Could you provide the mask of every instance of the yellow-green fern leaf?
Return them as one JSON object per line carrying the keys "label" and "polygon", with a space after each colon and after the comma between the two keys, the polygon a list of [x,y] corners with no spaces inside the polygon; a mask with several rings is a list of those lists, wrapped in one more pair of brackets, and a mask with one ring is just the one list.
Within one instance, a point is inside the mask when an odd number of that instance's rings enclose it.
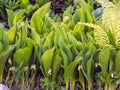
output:
{"label": "yellow-green fern leaf", "polygon": [[116,5],[111,2],[104,2],[103,4],[102,2],[103,11],[102,20],[102,24],[110,30],[112,34],[115,39],[115,44],[116,46],[120,46],[120,11],[118,7],[116,6],[114,6]]}
{"label": "yellow-green fern leaf", "polygon": [[106,5],[104,9],[103,10],[102,20],[102,24],[108,27],[114,36],[116,35],[116,28],[117,30],[116,26],[117,28],[117,23],[119,16],[118,15],[118,11],[116,7],[111,3],[107,3],[104,5]]}
{"label": "yellow-green fern leaf", "polygon": [[80,22],[77,24],[80,24],[85,25],[89,27],[94,28],[94,36],[96,41],[96,45],[97,44],[101,46],[108,46],[109,44],[109,40],[107,34],[101,26],[90,23],[84,23]]}

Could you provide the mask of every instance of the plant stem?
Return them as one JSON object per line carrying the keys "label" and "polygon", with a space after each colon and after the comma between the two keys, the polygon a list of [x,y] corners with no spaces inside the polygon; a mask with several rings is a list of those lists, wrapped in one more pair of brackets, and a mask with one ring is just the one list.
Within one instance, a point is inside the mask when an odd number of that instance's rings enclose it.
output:
{"label": "plant stem", "polygon": [[66,90],[68,90],[68,82],[66,85]]}
{"label": "plant stem", "polygon": [[8,80],[10,75],[10,71],[9,70],[6,78],[5,83],[6,84]]}
{"label": "plant stem", "polygon": [[72,84],[72,78],[70,78],[70,90],[73,90],[72,87],[73,89]]}
{"label": "plant stem", "polygon": [[52,90],[54,90],[54,87],[52,87]]}
{"label": "plant stem", "polygon": [[92,82],[88,82],[88,90],[91,90],[92,88]]}
{"label": "plant stem", "polygon": [[72,85],[72,90],[74,90],[75,86],[75,82],[73,82]]}
{"label": "plant stem", "polygon": [[108,90],[108,85],[106,84],[105,83],[104,90]]}
{"label": "plant stem", "polygon": [[24,73],[22,73],[21,78],[22,83],[21,81],[22,85],[24,85]]}
{"label": "plant stem", "polygon": [[71,77],[70,82],[70,90],[74,90],[75,84],[75,79]]}
{"label": "plant stem", "polygon": [[88,90],[91,90],[91,87],[89,85]]}
{"label": "plant stem", "polygon": [[[4,66],[0,66],[0,83],[2,83],[3,74],[4,70],[4,67],[3,69]],[[0,62],[1,64],[3,63],[1,62]]]}
{"label": "plant stem", "polygon": [[109,89],[107,90],[114,90],[113,85],[109,84]]}
{"label": "plant stem", "polygon": [[48,87],[46,87],[46,90],[48,90]]}
{"label": "plant stem", "polygon": [[12,79],[10,84],[10,88],[11,90],[12,86],[14,78],[12,76]]}
{"label": "plant stem", "polygon": [[83,90],[85,90],[85,86],[83,86]]}

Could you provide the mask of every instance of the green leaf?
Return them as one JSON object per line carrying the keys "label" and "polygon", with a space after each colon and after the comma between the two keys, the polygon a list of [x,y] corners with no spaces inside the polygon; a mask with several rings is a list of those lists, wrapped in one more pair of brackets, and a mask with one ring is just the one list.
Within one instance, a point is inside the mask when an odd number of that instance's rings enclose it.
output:
{"label": "green leaf", "polygon": [[86,19],[85,17],[86,22],[93,23],[93,18],[91,14],[91,12],[90,14],[87,10],[85,13],[85,15]]}
{"label": "green leaf", "polygon": [[62,62],[62,57],[58,54],[56,54],[53,58],[52,71],[52,80],[54,81],[56,78],[59,72]]}
{"label": "green leaf", "polygon": [[50,3],[48,3],[44,5],[37,10],[33,15],[31,19],[30,24],[34,29],[35,27],[35,29],[38,33],[42,33],[43,21],[43,19],[47,13],[50,7]]}
{"label": "green leaf", "polygon": [[115,59],[115,72],[120,72],[120,67],[119,69],[120,65],[120,52],[119,50],[116,54]]}
{"label": "green leaf", "polygon": [[51,31],[46,38],[46,42],[45,40],[44,46],[48,48],[52,47],[53,43],[54,39],[53,41],[54,37],[54,31]]}
{"label": "green leaf", "polygon": [[109,47],[102,49],[99,54],[99,59],[100,65],[102,69],[103,74],[104,73],[108,71],[108,67],[110,58],[110,54],[111,48]]}
{"label": "green leaf", "polygon": [[27,43],[27,25],[24,23],[22,23],[21,27],[20,31],[21,29],[21,34],[20,32],[21,36],[20,47],[25,47]]}
{"label": "green leaf", "polygon": [[91,43],[95,44],[95,40],[93,36],[91,34],[87,33],[87,35],[88,41],[93,42]]}
{"label": "green leaf", "polygon": [[60,25],[54,24],[54,25],[58,27],[55,28],[55,32],[54,41],[55,47],[58,47],[58,41],[61,36],[62,38],[64,41],[64,42],[68,43],[68,39],[67,34],[64,30],[60,29],[62,28],[58,26]]}
{"label": "green leaf", "polygon": [[15,48],[17,46],[13,45],[9,45],[5,47],[0,53],[0,65],[1,63],[0,70],[0,82],[2,82],[3,74],[5,66],[5,64],[7,60],[12,53],[12,52]]}
{"label": "green leaf", "polygon": [[74,22],[74,24],[78,24],[76,23],[80,21],[80,17],[79,16],[80,10],[77,10],[73,16],[72,18]]}
{"label": "green leaf", "polygon": [[70,62],[68,57],[62,49],[60,49],[62,57],[63,57],[63,60],[64,68],[66,68]]}
{"label": "green leaf", "polygon": [[11,10],[7,9],[8,21],[9,28],[10,27],[14,26],[13,25],[13,20],[15,16],[15,13]]}
{"label": "green leaf", "polygon": [[9,44],[7,33],[4,29],[3,34],[3,45],[6,46]]}
{"label": "green leaf", "polygon": [[[83,67],[79,66],[78,65],[79,73],[79,80],[82,86],[84,88],[85,84],[85,77],[81,68]],[[83,89],[83,90],[84,90],[84,89]]]}
{"label": "green leaf", "polygon": [[32,23],[30,23],[33,28],[35,28],[35,29],[37,32],[42,34],[43,30],[42,32],[43,24],[43,22],[41,17],[37,14],[36,15],[35,14],[33,18],[32,16],[31,22]]}
{"label": "green leaf", "polygon": [[70,42],[72,47],[71,46],[71,50],[73,54],[73,56],[77,56],[79,53],[79,51],[78,51],[76,46],[78,42],[74,36],[70,33],[66,33],[68,34],[68,38]]}
{"label": "green leaf", "polygon": [[45,51],[41,58],[41,63],[44,75],[46,76],[44,77],[49,77],[50,75],[49,70],[52,70],[51,67],[53,59],[54,52],[55,48],[54,47]]}
{"label": "green leaf", "polygon": [[32,32],[32,38],[35,42],[35,43],[39,45],[41,42],[41,40],[39,35],[34,29]]}
{"label": "green leaf", "polygon": [[84,30],[84,26],[82,25],[76,24],[73,31],[73,35],[79,40],[83,40],[82,39],[81,33],[82,34],[81,32]]}
{"label": "green leaf", "polygon": [[16,27],[15,26],[11,28],[7,31],[7,32],[9,43],[10,44],[14,44],[15,43],[16,31]]}
{"label": "green leaf", "polygon": [[7,33],[5,28],[0,22],[0,40],[3,45],[3,46],[7,46],[9,43]]}
{"label": "green leaf", "polygon": [[23,15],[25,11],[23,10],[20,11],[16,14],[15,15],[13,21],[14,26],[18,21],[23,20]]}
{"label": "green leaf", "polygon": [[95,0],[88,0],[88,2],[89,6],[93,7],[94,1]]}
{"label": "green leaf", "polygon": [[87,75],[89,79],[89,81],[87,81],[91,83],[92,79],[92,75],[93,65],[93,59],[92,55],[88,61],[87,60],[86,67],[87,71]]}
{"label": "green leaf", "polygon": [[22,67],[26,66],[29,62],[31,56],[31,52],[29,48],[27,47],[23,48],[21,48],[17,50],[16,51],[13,56],[13,62],[16,67],[20,67],[19,66],[22,62]]}
{"label": "green leaf", "polygon": [[37,3],[36,5],[28,5],[25,9],[25,13],[29,15],[30,13],[38,7]]}
{"label": "green leaf", "polygon": [[27,46],[32,50],[35,43],[33,39],[29,38],[27,38]]}
{"label": "green leaf", "polygon": [[[92,13],[93,9],[94,10],[92,6],[89,5],[91,4],[90,0],[89,1],[87,4],[84,0],[79,0],[81,5],[82,5],[83,8],[91,13]],[[88,3],[89,3],[89,4],[88,5]],[[93,4],[92,3],[92,5],[93,5]]]}
{"label": "green leaf", "polygon": [[48,3],[44,5],[37,10],[33,15],[31,19],[32,20],[36,15],[37,13],[38,15],[39,16],[43,19],[48,12],[48,11],[50,7],[50,3]]}
{"label": "green leaf", "polygon": [[0,24],[0,41],[3,42],[3,37],[4,29],[2,28],[4,28],[2,24]]}
{"label": "green leaf", "polygon": [[40,5],[42,5],[44,0],[36,0],[36,2]]}
{"label": "green leaf", "polygon": [[29,0],[21,0],[20,8],[21,7],[22,8],[26,8],[29,4],[30,6],[30,4]]}
{"label": "green leaf", "polygon": [[80,62],[80,60],[75,60],[67,66],[64,73],[64,79],[67,85],[69,82],[69,80],[72,74],[72,72],[73,74],[76,67]]}
{"label": "green leaf", "polygon": [[[30,51],[30,56],[32,53],[34,57],[36,49],[34,40],[30,39],[32,38],[27,38],[27,48],[28,46],[31,52]],[[34,51],[34,52],[31,51],[35,50]],[[32,61],[34,61],[33,59]]]}
{"label": "green leaf", "polygon": [[60,49],[62,49],[68,57],[70,62],[73,60],[73,56],[71,51],[69,47],[64,41],[62,37],[60,37],[58,41],[58,46],[59,44]]}
{"label": "green leaf", "polygon": [[3,45],[0,41],[0,53],[2,51],[4,46]]}

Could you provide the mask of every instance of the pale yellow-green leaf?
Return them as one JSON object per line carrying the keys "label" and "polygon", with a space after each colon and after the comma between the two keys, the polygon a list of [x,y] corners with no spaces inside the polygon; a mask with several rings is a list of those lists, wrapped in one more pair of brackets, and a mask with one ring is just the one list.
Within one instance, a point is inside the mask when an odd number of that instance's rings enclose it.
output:
{"label": "pale yellow-green leaf", "polygon": [[39,45],[41,41],[39,34],[34,30],[32,32],[32,37],[35,42],[35,43]]}
{"label": "pale yellow-green leaf", "polygon": [[71,64],[70,62],[70,66],[69,64],[65,69],[64,75],[64,79],[67,85],[69,82],[69,80],[72,74],[72,72],[73,74],[76,67],[80,62],[80,60],[74,60]]}
{"label": "pale yellow-green leaf", "polygon": [[43,24],[43,19],[47,13],[50,7],[50,3],[48,3],[44,5],[37,10],[33,15],[30,21],[30,25],[34,28],[35,28],[35,29],[38,33],[42,33],[43,31],[42,32]]}
{"label": "pale yellow-green leaf", "polygon": [[109,62],[110,58],[110,54],[111,48],[109,47],[102,49],[99,54],[99,59],[100,65],[102,69],[103,74],[104,73],[108,71]]}
{"label": "pale yellow-green leaf", "polygon": [[116,73],[120,72],[120,67],[119,69],[120,65],[120,52],[119,50],[116,54],[115,59],[115,72],[118,72]]}
{"label": "pale yellow-green leaf", "polygon": [[17,50],[16,51],[13,56],[13,62],[16,67],[20,67],[18,66],[21,65],[22,62],[22,67],[26,66],[29,62],[31,54],[31,52],[29,48],[27,47],[24,48],[21,48]]}
{"label": "pale yellow-green leaf", "polygon": [[56,54],[53,58],[52,71],[52,80],[54,81],[56,78],[59,72],[62,62],[62,57],[58,54]]}
{"label": "pale yellow-green leaf", "polygon": [[46,40],[44,44],[44,46],[48,48],[52,47],[54,40],[53,41],[54,37],[54,31],[51,31],[46,38]]}
{"label": "pale yellow-green leaf", "polygon": [[38,33],[42,33],[43,31],[42,30],[43,26],[43,22],[41,17],[37,14],[35,14],[33,18],[32,16],[31,22],[32,23],[30,23],[33,28],[35,28],[35,29]]}
{"label": "pale yellow-green leaf", "polygon": [[22,8],[26,8],[29,4],[30,6],[30,4],[29,0],[21,0],[20,7]]}
{"label": "pale yellow-green leaf", "polygon": [[45,51],[41,58],[41,63],[44,75],[46,76],[44,77],[49,77],[50,75],[49,70],[53,70],[52,69],[51,65],[52,66],[53,57],[55,48],[54,47]]}
{"label": "pale yellow-green leaf", "polygon": [[24,10],[23,10],[19,11],[19,12],[15,14],[13,21],[14,26],[18,21],[23,20],[23,18]]}
{"label": "pale yellow-green leaf", "polygon": [[31,19],[32,20],[35,16],[37,13],[38,15],[39,16],[42,18],[46,15],[50,7],[50,3],[46,3],[46,4],[39,8],[33,15]]}
{"label": "pale yellow-green leaf", "polygon": [[8,39],[10,44],[14,44],[16,35],[16,27],[15,26],[11,28],[7,31]]}
{"label": "pale yellow-green leaf", "polygon": [[3,45],[0,41],[0,53],[2,51],[4,46]]}

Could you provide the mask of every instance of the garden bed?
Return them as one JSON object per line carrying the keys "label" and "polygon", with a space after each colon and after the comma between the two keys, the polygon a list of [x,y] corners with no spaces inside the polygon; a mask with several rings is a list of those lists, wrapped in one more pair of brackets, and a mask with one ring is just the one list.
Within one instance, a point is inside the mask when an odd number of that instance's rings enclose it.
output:
{"label": "garden bed", "polygon": [[110,1],[104,0],[51,0],[15,0],[11,1],[7,0],[1,0],[0,3],[0,56],[0,83],[6,86],[11,90],[119,90],[120,86],[119,84],[120,80],[120,68],[119,70],[120,62],[120,9],[120,2],[117,0]]}

